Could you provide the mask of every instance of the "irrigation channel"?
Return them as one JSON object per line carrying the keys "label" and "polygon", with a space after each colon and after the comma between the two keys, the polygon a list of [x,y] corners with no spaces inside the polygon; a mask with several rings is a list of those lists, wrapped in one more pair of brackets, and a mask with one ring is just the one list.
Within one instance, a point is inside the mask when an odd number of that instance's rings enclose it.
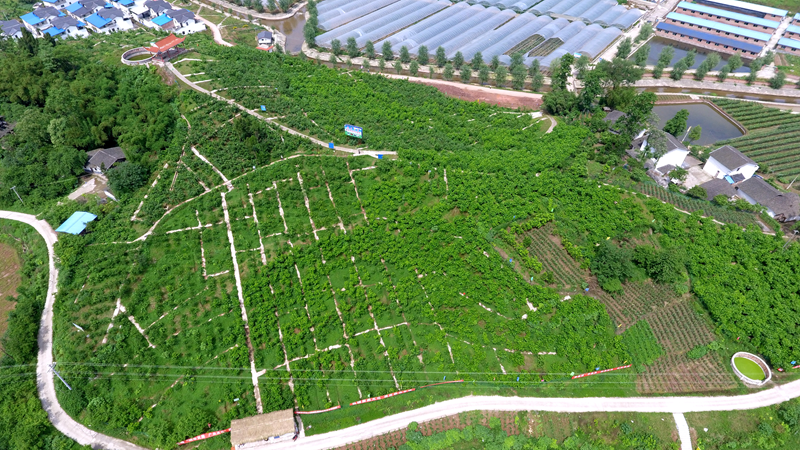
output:
{"label": "irrigation channel", "polygon": [[708,145],[720,141],[738,137],[743,135],[739,128],[715,110],[706,104],[702,103],[691,103],[689,104],[679,104],[657,105],[653,108],[653,112],[659,116],[659,128],[663,128],[667,121],[673,117],[680,109],[685,109],[689,111],[689,116],[686,124],[691,127],[702,126],[702,134],[700,139],[694,142],[699,145]]}

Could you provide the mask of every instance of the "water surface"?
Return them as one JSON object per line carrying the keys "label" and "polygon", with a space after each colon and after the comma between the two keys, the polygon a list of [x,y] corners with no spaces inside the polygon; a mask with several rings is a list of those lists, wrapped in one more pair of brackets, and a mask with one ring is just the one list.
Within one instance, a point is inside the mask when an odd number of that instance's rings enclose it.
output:
{"label": "water surface", "polygon": [[[694,144],[703,145],[708,145],[723,140],[734,138],[742,135],[742,133],[733,123],[706,104],[697,103],[695,104],[682,104],[660,105],[655,106],[653,110],[660,118],[659,127],[663,128],[667,121],[672,118],[680,109],[687,109],[690,113],[686,124],[691,127],[698,126],[702,126],[702,134],[700,139],[694,142]],[[685,135],[685,130],[684,134],[680,135],[678,139],[683,140]]]}

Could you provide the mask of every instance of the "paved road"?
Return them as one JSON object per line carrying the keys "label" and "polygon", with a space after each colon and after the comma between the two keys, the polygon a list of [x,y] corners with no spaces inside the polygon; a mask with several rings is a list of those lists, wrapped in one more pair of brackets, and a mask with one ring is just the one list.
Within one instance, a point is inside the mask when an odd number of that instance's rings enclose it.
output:
{"label": "paved road", "polygon": [[52,345],[52,332],[53,306],[57,288],[58,272],[55,266],[53,246],[57,240],[57,235],[50,225],[44,220],[37,220],[35,216],[16,212],[0,211],[0,219],[14,220],[33,226],[46,242],[49,258],[49,280],[46,300],[39,331],[38,338],[37,384],[40,399],[49,419],[57,429],[80,444],[99,448],[127,450],[144,450],[143,448],[122,440],[97,433],[76,422],[61,408],[56,396],[54,381],[54,375],[50,372],[49,367],[53,360]]}
{"label": "paved road", "polygon": [[740,396],[711,397],[599,398],[535,398],[484,396],[473,396],[450,400],[375,420],[342,430],[302,438],[295,442],[254,445],[246,448],[278,450],[283,449],[318,450],[338,447],[407,427],[411,421],[424,422],[472,410],[517,411],[546,411],[571,413],[592,412],[630,412],[675,413],[739,410],[753,409],[781,403],[796,397],[800,396],[800,380],[757,393]]}
{"label": "paved road", "polygon": [[681,443],[681,450],[693,450],[692,445],[690,431],[688,424],[686,421],[685,416],[681,413],[673,413],[673,417],[676,424],[679,435],[679,439]]}

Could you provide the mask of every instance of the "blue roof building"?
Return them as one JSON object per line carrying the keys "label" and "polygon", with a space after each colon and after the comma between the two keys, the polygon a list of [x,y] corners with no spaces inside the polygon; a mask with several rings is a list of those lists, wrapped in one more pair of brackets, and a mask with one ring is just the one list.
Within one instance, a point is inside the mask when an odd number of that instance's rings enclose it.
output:
{"label": "blue roof building", "polygon": [[699,41],[706,41],[721,46],[725,49],[733,49],[724,53],[732,53],[736,50],[742,50],[753,54],[757,54],[761,51],[762,46],[725,37],[691,28],[685,27],[670,23],[662,22],[655,27],[659,31],[678,34]]}
{"label": "blue roof building", "polygon": [[788,14],[787,10],[780,9],[762,5],[755,4],[738,0],[697,0],[697,2],[714,6],[728,9],[747,14],[771,19],[784,17]]}
{"label": "blue roof building", "polygon": [[161,27],[163,27],[167,24],[173,20],[173,19],[169,17],[165,14],[161,14],[161,15],[153,19],[152,20],[153,23]]}
{"label": "blue roof building", "polygon": [[101,28],[107,25],[111,20],[100,17],[96,12],[85,19],[91,25],[97,28]]}
{"label": "blue roof building", "polygon": [[736,12],[716,8],[699,4],[682,1],[678,5],[678,9],[682,8],[688,10],[720,17],[727,19],[751,24],[773,29],[777,29],[780,24],[780,21],[770,20]]}
{"label": "blue roof building", "polygon": [[770,40],[771,34],[764,33],[709,20],[683,14],[671,12],[667,14],[666,18],[672,20],[684,23],[725,33],[733,34],[747,38],[766,42]]}
{"label": "blue roof building", "polygon": [[37,25],[43,22],[45,20],[37,16],[32,12],[24,15],[20,17],[24,22],[30,25]]}
{"label": "blue roof building", "polygon": [[84,231],[88,223],[96,219],[98,217],[92,213],[77,211],[71,216],[54,231],[77,235]]}
{"label": "blue roof building", "polygon": [[68,12],[73,13],[79,9],[83,7],[83,6],[80,2],[76,2],[70,5],[69,5],[65,8]]}

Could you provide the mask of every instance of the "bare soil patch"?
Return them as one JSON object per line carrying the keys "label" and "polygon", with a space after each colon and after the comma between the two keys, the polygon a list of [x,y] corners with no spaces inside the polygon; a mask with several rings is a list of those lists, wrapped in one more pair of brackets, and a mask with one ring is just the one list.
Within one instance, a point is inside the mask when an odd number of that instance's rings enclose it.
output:
{"label": "bare soil patch", "polygon": [[16,296],[16,291],[21,281],[19,272],[21,265],[19,257],[15,249],[10,245],[4,243],[0,243],[0,337],[5,333],[7,326],[7,319],[9,314],[14,308],[17,303],[11,300]]}
{"label": "bare soil patch", "polygon": [[542,102],[541,98],[532,95],[528,96],[516,95],[498,90],[496,91],[469,85],[459,86],[455,84],[443,83],[439,80],[429,80],[417,78],[410,78],[409,81],[434,87],[447,96],[471,102],[478,101],[508,108],[523,108],[534,110],[539,109]]}

